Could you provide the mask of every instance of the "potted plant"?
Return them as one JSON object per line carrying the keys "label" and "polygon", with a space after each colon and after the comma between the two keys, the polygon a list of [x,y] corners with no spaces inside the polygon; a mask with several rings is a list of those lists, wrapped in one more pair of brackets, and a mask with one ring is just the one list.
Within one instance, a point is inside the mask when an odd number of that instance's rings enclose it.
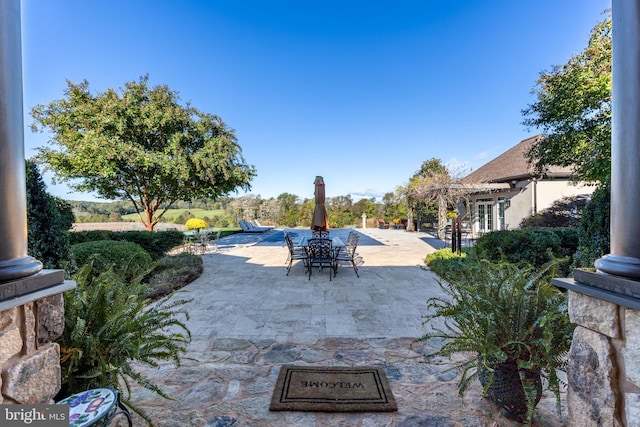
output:
{"label": "potted plant", "polygon": [[495,263],[485,260],[478,260],[463,264],[455,271],[446,274],[439,283],[445,295],[430,298],[427,303],[430,313],[422,324],[430,328],[417,342],[436,338],[444,341],[439,350],[427,356],[450,356],[457,353],[469,353],[470,357],[456,364],[463,371],[458,390],[461,396],[476,377],[483,385],[483,395],[502,408],[506,417],[522,422],[531,422],[542,391],[542,383],[555,394],[559,413],[561,382],[558,372],[564,370],[574,327],[568,319],[566,295],[551,284],[548,279],[552,274],[554,263],[550,263],[537,272],[508,263]]}
{"label": "potted plant", "polygon": [[152,417],[130,400],[131,383],[135,383],[167,399],[173,400],[163,389],[137,368],[143,366],[158,367],[160,362],[168,361],[180,366],[182,356],[186,354],[191,334],[184,320],[189,320],[189,313],[182,307],[191,300],[173,298],[170,294],[151,305],[144,296],[147,292],[147,286],[141,282],[144,272],[133,279],[125,280],[122,274],[112,265],[97,275],[93,274],[96,267],[91,260],[74,275],[77,284],[76,288],[65,293],[64,304],[65,329],[57,341],[60,347],[61,387],[58,399],[86,390],[105,387],[119,390],[123,403],[147,421],[149,425],[153,425]]}
{"label": "potted plant", "polygon": [[197,218],[191,218],[186,221],[185,226],[186,231],[196,230],[198,233],[203,229],[207,228],[207,224],[203,219]]}

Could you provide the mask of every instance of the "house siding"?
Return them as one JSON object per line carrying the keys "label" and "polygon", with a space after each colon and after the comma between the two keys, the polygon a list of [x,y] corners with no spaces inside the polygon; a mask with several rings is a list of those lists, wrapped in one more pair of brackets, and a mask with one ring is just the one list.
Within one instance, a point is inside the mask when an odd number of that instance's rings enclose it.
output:
{"label": "house siding", "polygon": [[[481,234],[486,231],[486,216],[490,215],[492,222],[491,232],[502,229],[509,230],[518,229],[522,220],[534,214],[534,205],[538,213],[551,206],[555,201],[565,197],[569,197],[584,194],[590,194],[594,191],[595,187],[579,184],[573,184],[567,179],[554,179],[534,181],[528,180],[518,182],[513,190],[489,193],[482,193],[474,194],[470,199],[473,211],[469,212],[469,208],[460,203],[458,210],[470,228],[474,236]],[[504,224],[501,225],[499,207],[500,198],[505,200],[504,219]],[[479,215],[478,204],[484,204],[483,210],[485,214],[484,222]],[[491,211],[489,215],[487,210],[490,205]]]}
{"label": "house siding", "polygon": [[573,184],[568,180],[554,179],[552,180],[543,180],[538,182],[538,189],[537,208],[538,212],[551,206],[556,201],[562,198],[585,194],[592,194],[596,187],[586,185],[582,183],[577,184]]}
{"label": "house siding", "polygon": [[[458,204],[458,211],[462,216],[467,227],[475,237],[487,231],[490,214],[492,222],[490,230],[518,229],[522,220],[549,207],[556,201],[565,197],[592,194],[596,187],[580,183],[575,183],[570,180],[571,168],[565,167],[550,166],[546,176],[535,179],[536,173],[527,156],[532,146],[542,139],[541,134],[524,140],[460,180],[462,184],[468,185],[466,200]],[[505,199],[504,219],[501,224],[498,203],[500,197]],[[484,222],[479,217],[478,200],[485,200],[480,212],[485,214]],[[472,211],[464,204],[471,201]],[[491,213],[487,214],[488,205],[491,204]]]}

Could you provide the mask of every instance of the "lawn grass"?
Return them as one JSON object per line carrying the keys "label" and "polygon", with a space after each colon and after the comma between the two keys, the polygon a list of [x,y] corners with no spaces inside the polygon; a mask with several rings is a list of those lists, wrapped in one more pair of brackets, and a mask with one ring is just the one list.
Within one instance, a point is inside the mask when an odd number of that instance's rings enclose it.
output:
{"label": "lawn grass", "polygon": [[[207,210],[199,208],[195,208],[191,209],[169,209],[163,216],[163,221],[168,222],[172,222],[176,218],[188,212],[195,217],[203,219],[206,217],[210,219],[217,215],[222,216],[225,212],[223,209]],[[139,217],[137,213],[133,213],[131,214],[123,215],[122,217],[123,221],[132,221],[136,222],[139,221]]]}

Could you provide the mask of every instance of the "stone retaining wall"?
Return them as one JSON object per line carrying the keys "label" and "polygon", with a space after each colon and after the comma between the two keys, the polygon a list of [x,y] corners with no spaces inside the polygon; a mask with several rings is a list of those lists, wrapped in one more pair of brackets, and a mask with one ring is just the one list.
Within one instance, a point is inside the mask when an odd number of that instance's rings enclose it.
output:
{"label": "stone retaining wall", "polygon": [[56,294],[5,310],[0,312],[0,385],[1,389],[0,404],[22,404],[51,403],[61,387],[60,350],[58,344],[53,341],[62,334],[64,327],[64,307],[62,294]]}
{"label": "stone retaining wall", "polygon": [[640,360],[637,356],[640,352],[640,312],[576,292],[569,291],[569,310],[571,321],[577,324],[568,359],[568,378],[569,388],[567,398],[570,425],[578,427],[601,426],[640,426]]}

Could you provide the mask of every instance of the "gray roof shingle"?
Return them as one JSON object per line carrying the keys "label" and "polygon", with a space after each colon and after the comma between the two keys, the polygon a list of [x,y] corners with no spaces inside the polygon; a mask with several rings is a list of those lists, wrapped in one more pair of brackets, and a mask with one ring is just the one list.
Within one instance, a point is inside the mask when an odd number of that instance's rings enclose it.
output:
{"label": "gray roof shingle", "polygon": [[[537,135],[532,137],[525,139],[513,147],[464,177],[461,181],[464,183],[499,183],[530,178],[536,176],[533,164],[529,164],[527,153],[534,144],[543,139],[543,135]],[[570,177],[572,170],[570,167],[551,166],[547,170],[545,175],[549,177],[559,177],[566,178]]]}

